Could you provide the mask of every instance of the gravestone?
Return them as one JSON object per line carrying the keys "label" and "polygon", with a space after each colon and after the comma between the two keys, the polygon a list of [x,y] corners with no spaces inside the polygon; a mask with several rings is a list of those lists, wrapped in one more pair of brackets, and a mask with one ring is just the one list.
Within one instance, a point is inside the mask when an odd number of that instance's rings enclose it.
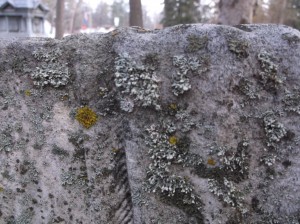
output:
{"label": "gravestone", "polygon": [[34,0],[0,0],[0,38],[10,38],[14,37],[18,38],[31,37],[46,37],[45,26],[45,17],[49,10],[47,7],[40,3],[40,1]]}
{"label": "gravestone", "polygon": [[67,37],[60,41],[51,39],[29,39],[14,41],[0,41],[0,76],[0,223],[136,223],[163,223],[300,223],[300,157],[299,152],[300,130],[300,73],[299,65],[300,53],[300,32],[286,26],[266,25],[243,25],[236,27],[209,25],[180,25],[162,30],[149,31],[137,27],[115,30],[107,34],[76,35]]}

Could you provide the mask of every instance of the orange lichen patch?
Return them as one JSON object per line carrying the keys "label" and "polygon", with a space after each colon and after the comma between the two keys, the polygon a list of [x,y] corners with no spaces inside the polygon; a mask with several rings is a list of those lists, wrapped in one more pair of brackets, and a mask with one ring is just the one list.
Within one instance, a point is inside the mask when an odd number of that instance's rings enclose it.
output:
{"label": "orange lichen patch", "polygon": [[212,166],[216,165],[216,161],[212,158],[210,158],[207,160],[207,164]]}
{"label": "orange lichen patch", "polygon": [[97,115],[93,110],[86,106],[85,107],[79,108],[77,111],[76,117],[75,117],[77,121],[87,129],[94,125],[97,121],[98,119]]}
{"label": "orange lichen patch", "polygon": [[176,145],[178,141],[177,137],[175,136],[171,136],[169,139],[169,143],[172,145]]}
{"label": "orange lichen patch", "polygon": [[26,96],[31,96],[31,91],[29,90],[25,90],[24,92]]}

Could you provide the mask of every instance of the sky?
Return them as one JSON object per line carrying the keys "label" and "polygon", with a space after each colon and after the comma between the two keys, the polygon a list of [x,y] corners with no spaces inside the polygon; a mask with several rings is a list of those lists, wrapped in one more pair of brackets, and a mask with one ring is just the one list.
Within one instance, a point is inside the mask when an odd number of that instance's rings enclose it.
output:
{"label": "sky", "polygon": [[[141,0],[143,7],[145,7],[148,13],[148,15],[152,16],[161,12],[162,12],[163,8],[163,4],[164,0]],[[87,3],[95,10],[97,6],[101,0],[85,0],[86,4]],[[112,0],[102,0],[102,2],[106,2],[106,3],[110,4],[114,1]],[[128,1],[130,0],[126,0],[124,1]]]}

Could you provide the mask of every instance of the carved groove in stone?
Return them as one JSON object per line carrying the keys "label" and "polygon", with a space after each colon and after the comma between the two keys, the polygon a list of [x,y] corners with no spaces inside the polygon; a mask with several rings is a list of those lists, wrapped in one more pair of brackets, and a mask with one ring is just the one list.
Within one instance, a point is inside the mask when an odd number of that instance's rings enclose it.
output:
{"label": "carved groove in stone", "polygon": [[125,139],[125,135],[128,134],[128,122],[123,122],[118,135],[119,141],[119,146],[115,153],[114,162],[115,160],[114,180],[115,178],[115,191],[119,197],[119,201],[115,207],[114,222],[112,223],[121,224],[133,224],[133,208],[131,192],[129,180],[127,167],[126,160]]}

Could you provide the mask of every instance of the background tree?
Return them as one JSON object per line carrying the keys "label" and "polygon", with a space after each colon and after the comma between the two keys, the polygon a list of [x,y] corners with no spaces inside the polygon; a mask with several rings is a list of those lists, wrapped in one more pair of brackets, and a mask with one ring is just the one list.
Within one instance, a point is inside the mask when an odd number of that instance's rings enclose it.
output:
{"label": "background tree", "polygon": [[53,28],[55,26],[56,6],[56,1],[50,0],[42,0],[41,2],[49,8],[49,13],[48,11],[47,16],[46,18],[51,25],[51,31],[49,32],[53,33],[52,27]]}
{"label": "background tree", "polygon": [[266,1],[262,0],[256,0],[255,5],[254,3],[253,18],[253,23],[268,23],[269,17],[268,11],[269,11],[268,7],[268,3]]}
{"label": "background tree", "polygon": [[63,37],[64,33],[64,0],[57,0],[56,7],[56,17],[55,24],[56,29],[55,36],[56,39],[61,39]]}
{"label": "background tree", "polygon": [[270,0],[269,3],[269,23],[283,24],[291,26],[295,28],[300,29],[300,1],[298,0]]}
{"label": "background tree", "polygon": [[206,3],[201,2],[199,3],[200,7],[199,6],[201,18],[201,23],[217,23],[218,9],[218,0],[211,0],[209,1],[204,2]]}
{"label": "background tree", "polygon": [[81,6],[82,6],[83,0],[75,1],[73,0],[72,3],[71,9],[71,13],[69,14],[71,14],[69,30],[70,33],[74,33],[75,32],[76,24],[76,19],[78,16],[79,11]]}
{"label": "background tree", "polygon": [[298,0],[289,0],[287,1],[286,10],[286,15],[284,20],[284,24],[291,26],[300,30],[300,1]]}
{"label": "background tree", "polygon": [[256,1],[257,0],[220,0],[219,3],[219,13],[218,22],[219,24],[230,25],[236,25],[241,24],[252,23],[253,21],[253,16],[254,8]]}
{"label": "background tree", "polygon": [[286,8],[287,4],[287,0],[270,0],[269,3],[269,9],[268,14],[269,20],[268,22],[272,23],[283,24],[284,23]]}
{"label": "background tree", "polygon": [[[143,8],[142,6],[143,16],[143,27],[151,28],[154,29],[153,25],[154,25],[155,16],[149,16],[147,11],[144,6]],[[162,19],[157,20],[159,21]]]}
{"label": "background tree", "polygon": [[[197,23],[216,23],[230,25],[235,25],[243,23],[275,23],[288,25],[300,29],[300,0],[212,0],[208,1],[192,0],[164,0],[164,9],[163,14],[149,14],[146,7],[139,6],[142,10],[142,26],[149,28],[161,28],[160,20],[164,27],[171,26],[178,24]],[[123,27],[131,25],[136,25],[141,26],[141,23],[128,22],[135,19],[130,16],[137,16],[137,12],[130,15],[130,9],[133,13],[135,9],[133,6],[136,1],[140,4],[141,0],[114,0],[109,3],[105,0],[99,0],[99,5],[93,13],[87,1],[79,0],[64,0],[65,4],[64,19],[63,23],[65,27],[65,32],[70,33],[78,32],[82,27],[84,18],[88,18],[88,27],[111,27],[115,25]],[[48,20],[55,27],[56,1],[50,0],[40,0],[49,7]],[[119,24],[114,24],[114,18],[118,18]]]}
{"label": "background tree", "polygon": [[143,27],[143,16],[142,9],[141,0],[129,0],[130,9],[129,20],[129,25],[132,26],[136,26]]}
{"label": "background tree", "polygon": [[110,5],[105,2],[100,2],[97,7],[94,13],[93,14],[93,25],[96,27],[111,26],[113,25],[112,20],[113,22],[112,15],[111,5]]}
{"label": "background tree", "polygon": [[129,26],[129,7],[128,3],[125,3],[124,0],[115,0],[112,5],[111,7],[112,9],[112,24],[114,24],[114,20],[115,18],[119,18],[119,26],[123,27],[128,26]]}
{"label": "background tree", "polygon": [[199,9],[199,0],[164,0],[164,16],[162,22],[164,26],[164,27],[176,25],[177,24],[181,24],[196,23],[201,21],[201,17]]}

